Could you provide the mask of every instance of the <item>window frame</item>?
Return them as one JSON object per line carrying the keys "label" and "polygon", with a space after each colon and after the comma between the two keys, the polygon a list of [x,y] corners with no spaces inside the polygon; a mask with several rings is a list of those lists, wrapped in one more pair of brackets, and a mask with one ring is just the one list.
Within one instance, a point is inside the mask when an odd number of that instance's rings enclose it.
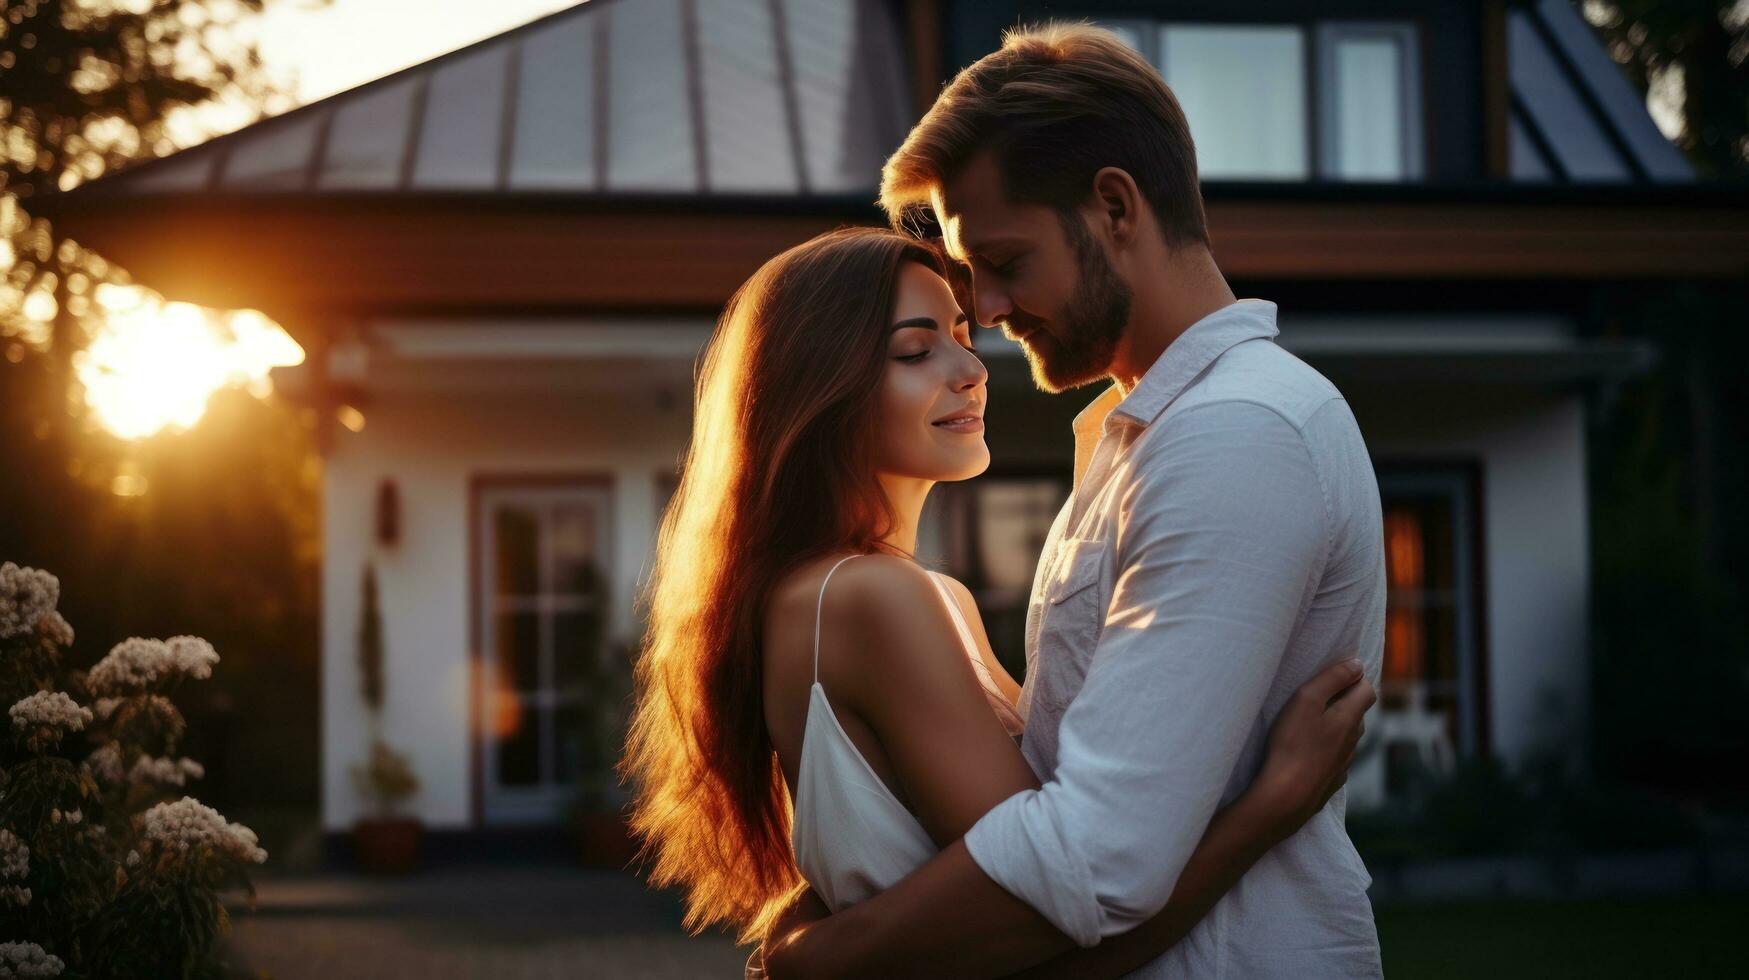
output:
{"label": "window frame", "polygon": [[[1291,27],[1298,30],[1303,47],[1305,118],[1305,176],[1293,178],[1204,176],[1205,182],[1289,184],[1317,182],[1371,184],[1415,183],[1427,177],[1426,81],[1422,73],[1422,22],[1414,20],[1320,18],[1300,19],[1222,20],[1196,17],[1180,19],[1127,16],[1096,21],[1124,35],[1141,55],[1165,78],[1166,72],[1162,54],[1162,36],[1167,27]],[[1402,116],[1399,122],[1403,152],[1403,173],[1393,178],[1349,178],[1340,174],[1338,127],[1339,119],[1335,87],[1335,49],[1343,40],[1383,38],[1397,42],[1401,56],[1399,70]]]}
{"label": "window frame", "polygon": [[1485,558],[1482,516],[1482,466],[1474,461],[1415,461],[1381,461],[1374,463],[1383,513],[1394,497],[1446,497],[1451,501],[1455,638],[1457,704],[1454,748],[1458,759],[1489,755],[1487,679],[1488,669],[1486,634]]}
{"label": "window frame", "polygon": [[[1331,20],[1317,22],[1311,71],[1316,77],[1315,101],[1319,107],[1313,118],[1317,151],[1316,171],[1320,179],[1346,183],[1404,183],[1425,180],[1424,107],[1418,25],[1408,21],[1357,21]],[[1402,176],[1386,178],[1347,177],[1341,174],[1339,127],[1336,85],[1336,48],[1343,41],[1385,39],[1396,42],[1400,55],[1398,78],[1403,118],[1399,119],[1403,166]]]}

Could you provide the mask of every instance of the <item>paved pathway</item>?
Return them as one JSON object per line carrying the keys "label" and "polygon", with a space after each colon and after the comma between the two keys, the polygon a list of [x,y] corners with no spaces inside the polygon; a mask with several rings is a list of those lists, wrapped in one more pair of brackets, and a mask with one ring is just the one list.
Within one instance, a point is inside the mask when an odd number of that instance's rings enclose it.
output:
{"label": "paved pathway", "polygon": [[557,868],[490,867],[434,869],[398,880],[345,875],[259,880],[257,910],[232,909],[233,931],[220,953],[235,977],[410,980],[628,978],[739,977],[745,955],[724,936],[687,937],[679,926],[680,913],[672,897],[652,894],[630,875]]}

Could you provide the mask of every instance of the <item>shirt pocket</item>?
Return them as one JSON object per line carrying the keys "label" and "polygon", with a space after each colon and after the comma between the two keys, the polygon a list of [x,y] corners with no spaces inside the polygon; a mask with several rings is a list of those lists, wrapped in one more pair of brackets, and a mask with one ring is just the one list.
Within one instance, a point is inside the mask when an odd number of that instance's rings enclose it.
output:
{"label": "shirt pocket", "polygon": [[1107,546],[1102,540],[1083,540],[1064,541],[1050,580],[1043,591],[1038,642],[1040,667],[1050,674],[1052,694],[1065,701],[1073,697],[1085,672],[1102,630],[1108,599],[1104,570]]}

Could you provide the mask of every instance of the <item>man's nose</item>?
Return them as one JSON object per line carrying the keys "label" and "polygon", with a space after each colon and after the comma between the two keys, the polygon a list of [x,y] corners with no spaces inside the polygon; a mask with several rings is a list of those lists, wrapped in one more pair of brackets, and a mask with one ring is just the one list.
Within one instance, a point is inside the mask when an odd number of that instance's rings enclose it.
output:
{"label": "man's nose", "polygon": [[1012,302],[1003,290],[991,284],[974,282],[974,319],[982,327],[992,327],[1009,317],[1012,311]]}

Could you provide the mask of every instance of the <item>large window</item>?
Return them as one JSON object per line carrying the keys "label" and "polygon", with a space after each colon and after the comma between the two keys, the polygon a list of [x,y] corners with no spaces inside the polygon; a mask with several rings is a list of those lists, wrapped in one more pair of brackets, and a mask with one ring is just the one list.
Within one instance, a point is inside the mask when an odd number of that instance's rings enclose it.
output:
{"label": "large window", "polygon": [[1333,21],[1312,24],[1217,24],[1122,20],[1106,24],[1157,66],[1185,110],[1197,147],[1199,170],[1204,179],[1277,180],[1404,181],[1422,177],[1423,162],[1416,33],[1411,24]]}
{"label": "large window", "polygon": [[1040,473],[1032,474],[987,475],[968,482],[939,485],[932,493],[920,528],[918,555],[963,582],[975,597],[994,651],[1017,680],[1023,679],[1025,620],[1036,565],[1054,519],[1070,492],[1067,475]]}
{"label": "large window", "polygon": [[603,671],[610,567],[610,490],[604,480],[548,485],[495,484],[481,487],[476,518],[481,546],[478,604],[482,646],[481,692],[484,817],[490,823],[546,822],[556,817],[590,766],[594,722],[587,685]]}
{"label": "large window", "polygon": [[1404,795],[1419,778],[1448,773],[1458,756],[1482,749],[1482,714],[1479,703],[1481,660],[1477,634],[1475,476],[1467,467],[1380,468],[1379,481],[1382,498],[1387,590],[1385,643],[1378,704],[1366,746],[1351,775],[1351,799],[1361,809]]}

